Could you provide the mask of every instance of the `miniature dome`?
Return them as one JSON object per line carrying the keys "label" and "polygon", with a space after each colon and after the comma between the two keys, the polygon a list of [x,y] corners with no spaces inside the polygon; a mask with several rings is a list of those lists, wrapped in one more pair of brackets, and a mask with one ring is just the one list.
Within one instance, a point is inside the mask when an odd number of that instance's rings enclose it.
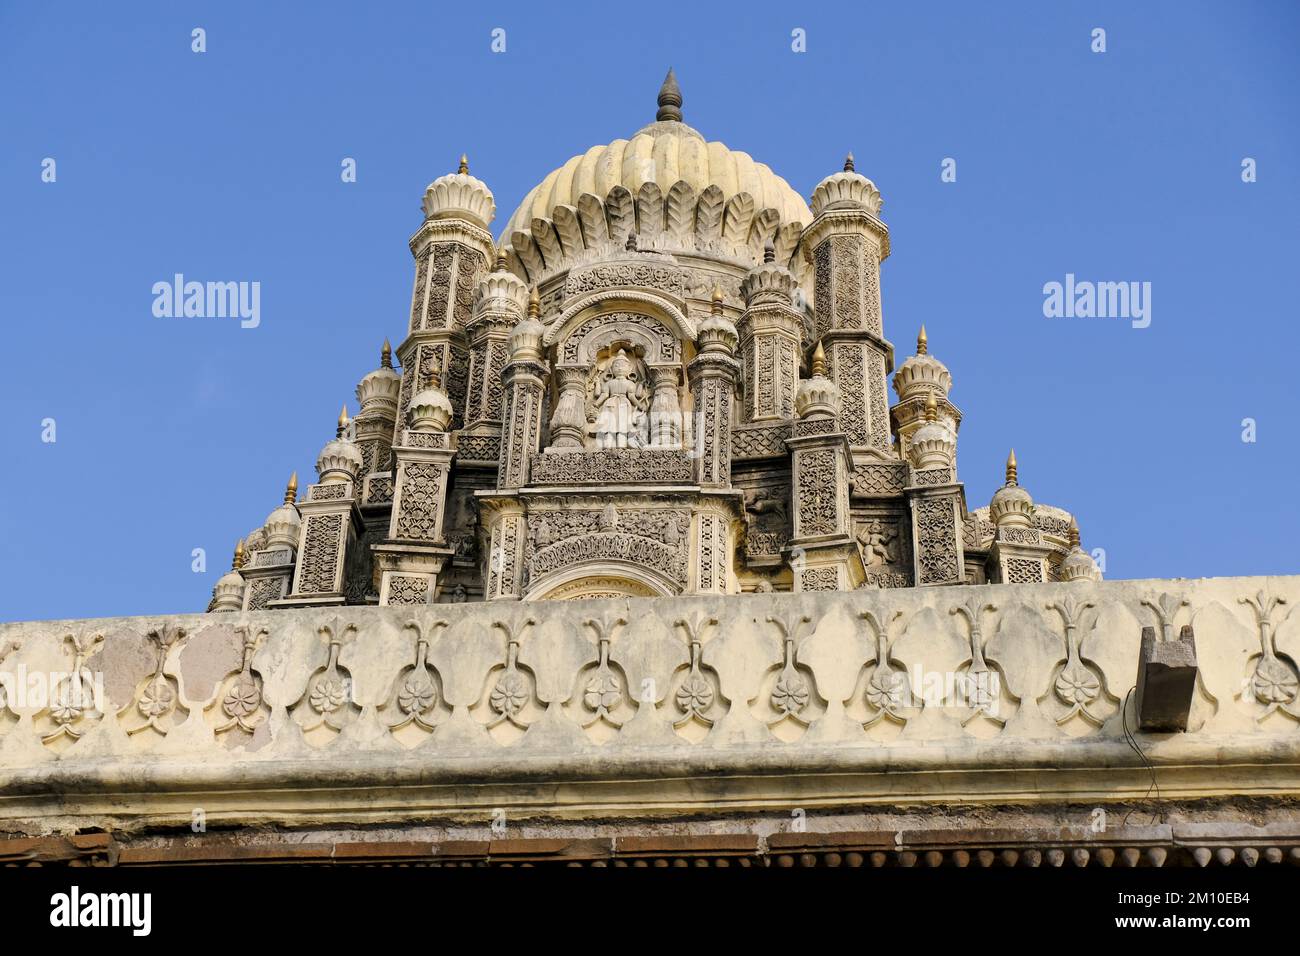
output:
{"label": "miniature dome", "polygon": [[851,152],[846,159],[843,170],[822,180],[813,192],[811,206],[814,215],[819,215],[825,210],[863,208],[873,216],[878,216],[882,203],[881,194],[872,181],[855,172],[853,157]]}
{"label": "miniature dome", "polygon": [[291,477],[285,493],[284,502],[270,513],[264,524],[264,528],[268,547],[296,547],[301,520],[296,504],[297,484],[296,471]]}
{"label": "miniature dome", "polygon": [[1101,580],[1102,575],[1096,562],[1091,555],[1082,550],[1077,523],[1072,521],[1070,527],[1070,551],[1062,560],[1057,571],[1061,580],[1066,582],[1079,581],[1094,581]]}
{"label": "miniature dome", "polygon": [[753,305],[765,302],[773,302],[784,305],[790,305],[797,282],[791,271],[775,262],[775,247],[769,242],[764,246],[764,262],[751,269],[741,284],[741,293],[747,305]]}
{"label": "miniature dome", "polygon": [[231,569],[218,580],[214,588],[212,611],[236,611],[242,608],[244,591],[246,583],[239,569],[243,566],[246,558],[242,539],[236,545]]}
{"label": "miniature dome", "polygon": [[509,220],[502,235],[508,239],[517,231],[528,231],[534,219],[549,219],[558,205],[576,206],[583,193],[605,198],[615,186],[622,186],[635,197],[645,183],[656,183],[665,196],[679,180],[692,188],[696,196],[714,184],[722,191],[724,203],[743,192],[752,197],[756,209],[774,208],[783,222],[808,224],[813,219],[804,200],[785,180],[744,152],[736,151],[719,142],[707,142],[699,132],[682,122],[681,94],[671,69],[659,94],[659,108],[655,122],[644,127],[627,140],[619,139],[609,144],[595,146],[569,160],[529,192]]}
{"label": "miniature dome", "polygon": [[316,466],[321,482],[355,481],[363,466],[363,459],[360,450],[356,444],[344,436],[349,422],[345,405],[338,421],[337,437],[326,445],[319,454]]}
{"label": "miniature dome", "polygon": [[458,171],[438,178],[426,188],[423,203],[423,209],[427,219],[441,219],[460,218],[486,229],[496,215],[493,194],[481,180],[469,175],[467,157],[462,156]]}
{"label": "miniature dome", "polygon": [[535,288],[531,291],[528,302],[527,315],[514,327],[510,338],[512,359],[540,359],[542,355],[542,343],[545,330],[540,320],[540,299]]}
{"label": "miniature dome", "polygon": [[734,352],[738,339],[738,334],[735,326],[722,312],[723,293],[720,287],[715,286],[712,296],[711,314],[699,325],[697,339],[701,353],[722,351]]}
{"label": "miniature dome", "polygon": [[475,316],[491,311],[504,313],[523,314],[529,295],[528,285],[508,270],[503,246],[498,250],[494,269],[480,281],[475,294],[474,309]]}
{"label": "miniature dome", "polygon": [[956,449],[956,440],[950,428],[937,420],[937,405],[933,395],[929,395],[926,404],[926,421],[911,437],[908,453],[913,467],[919,470],[951,467]]}
{"label": "miniature dome", "polygon": [[356,396],[360,405],[360,414],[367,415],[378,413],[391,420],[395,416],[398,404],[401,378],[393,369],[391,357],[391,346],[386,338],[381,351],[381,363],[379,368],[369,373],[361,380],[356,389]]}
{"label": "miniature dome", "polygon": [[813,353],[811,377],[801,382],[796,395],[795,404],[796,412],[800,418],[821,418],[834,416],[838,408],[839,396],[837,386],[830,380],[825,377],[825,354],[820,342]]}
{"label": "miniature dome", "polygon": [[917,354],[904,361],[894,374],[893,386],[901,401],[930,394],[939,399],[945,399],[952,386],[952,378],[946,366],[928,354],[928,342],[923,324],[917,339]]}
{"label": "miniature dome", "polygon": [[432,431],[445,432],[450,425],[454,412],[450,399],[442,389],[437,371],[430,373],[428,386],[412,396],[408,412],[410,427],[416,431]]}
{"label": "miniature dome", "polygon": [[990,502],[989,509],[990,517],[998,528],[1009,527],[1031,527],[1034,508],[1033,501],[1029,493],[1017,484],[1017,465],[1013,449],[1006,464],[1006,484],[995,492]]}

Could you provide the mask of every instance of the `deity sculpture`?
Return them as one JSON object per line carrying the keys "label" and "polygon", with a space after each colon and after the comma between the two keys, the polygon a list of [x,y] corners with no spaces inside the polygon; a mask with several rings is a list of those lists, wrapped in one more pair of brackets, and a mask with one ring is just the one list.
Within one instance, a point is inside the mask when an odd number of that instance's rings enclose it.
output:
{"label": "deity sculpture", "polygon": [[897,535],[892,532],[887,532],[879,519],[873,519],[858,530],[856,538],[861,546],[865,565],[869,567],[885,567],[893,563],[894,559],[890,543]]}
{"label": "deity sculpture", "polygon": [[648,422],[646,411],[647,388],[643,377],[637,374],[637,368],[624,349],[620,348],[597,383],[594,398],[596,410],[595,427],[597,447],[605,448],[641,447],[648,441]]}

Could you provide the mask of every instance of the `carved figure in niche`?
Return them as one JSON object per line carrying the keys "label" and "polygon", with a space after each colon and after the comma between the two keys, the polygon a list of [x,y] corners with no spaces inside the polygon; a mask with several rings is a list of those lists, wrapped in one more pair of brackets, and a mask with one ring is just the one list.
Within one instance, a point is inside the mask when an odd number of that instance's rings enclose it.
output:
{"label": "carved figure in niche", "polygon": [[788,519],[785,494],[775,489],[769,488],[758,488],[744,491],[745,510],[754,516],[753,527],[758,530],[775,531],[785,528]]}
{"label": "carved figure in niche", "polygon": [[868,567],[886,567],[894,564],[896,560],[891,543],[897,536],[893,530],[888,528],[878,519],[871,519],[870,521],[859,526],[856,537],[861,548],[864,564]]}
{"label": "carved figure in niche", "polygon": [[597,448],[643,447],[649,440],[649,422],[647,413],[650,397],[650,390],[643,363],[629,356],[623,348],[619,348],[602,370],[598,370],[593,397],[594,419]]}

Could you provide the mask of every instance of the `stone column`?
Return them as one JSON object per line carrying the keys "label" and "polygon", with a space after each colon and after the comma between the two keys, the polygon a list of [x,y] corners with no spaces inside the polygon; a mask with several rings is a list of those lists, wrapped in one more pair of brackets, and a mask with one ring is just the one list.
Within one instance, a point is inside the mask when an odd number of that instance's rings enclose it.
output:
{"label": "stone column", "polygon": [[529,300],[527,317],[516,327],[511,337],[511,360],[505,368],[505,407],[497,485],[498,489],[517,489],[527,484],[530,457],[539,451],[542,426],[542,414],[548,365],[542,358],[543,327],[540,321],[540,303],[535,288]]}
{"label": "stone column", "polygon": [[527,535],[526,521],[522,504],[516,499],[485,499],[480,499],[485,506],[485,518],[489,527],[490,541],[484,575],[484,600],[517,600],[522,597],[524,574],[524,551]]}
{"label": "stone column", "polygon": [[679,383],[679,366],[675,365],[652,366],[650,370],[653,389],[653,394],[650,410],[651,434],[651,447],[664,448],[680,448],[682,441],[681,414],[678,391]]}
{"label": "stone column", "polygon": [[559,394],[550,424],[551,443],[546,450],[555,452],[581,450],[585,447],[586,422],[586,382],[587,370],[581,367],[561,366],[555,369],[559,384]]}
{"label": "stone column", "polygon": [[736,381],[740,370],[739,364],[733,357],[738,338],[735,327],[722,313],[722,293],[720,288],[714,290],[711,315],[701,324],[698,335],[700,352],[688,367],[688,375],[694,399],[694,421],[693,436],[696,459],[696,481],[704,487],[730,487],[732,407]]}
{"label": "stone column", "polygon": [[747,422],[780,421],[792,418],[798,383],[800,335],[801,326],[800,317],[792,307],[792,294],[796,284],[789,270],[775,263],[775,252],[770,242],[765,249],[764,262],[749,272],[741,286],[747,307],[739,323],[740,349],[744,359],[744,397],[743,420]]}
{"label": "stone column", "polygon": [[355,481],[325,482],[308,486],[306,500],[297,505],[302,516],[298,546],[298,556],[291,593],[279,601],[269,601],[268,606],[341,605],[346,603],[344,572],[348,548],[355,546],[362,529],[362,521],[354,495]]}

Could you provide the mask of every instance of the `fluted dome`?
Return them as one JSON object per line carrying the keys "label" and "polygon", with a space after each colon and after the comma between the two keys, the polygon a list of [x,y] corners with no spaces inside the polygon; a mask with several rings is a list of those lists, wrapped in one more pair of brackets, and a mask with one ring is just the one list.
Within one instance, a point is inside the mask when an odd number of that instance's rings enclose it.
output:
{"label": "fluted dome", "polygon": [[1072,519],[1069,530],[1070,552],[1061,560],[1058,570],[1058,575],[1062,581],[1068,582],[1077,581],[1100,581],[1102,576],[1099,566],[1093,557],[1082,549],[1077,525]]}
{"label": "fluted dome", "polygon": [[790,305],[797,282],[790,270],[775,262],[775,254],[773,246],[769,243],[764,248],[764,261],[749,271],[741,285],[741,293],[748,307],[767,302],[773,302],[783,305]]}
{"label": "fluted dome", "polygon": [[583,193],[602,199],[620,185],[635,197],[645,183],[655,183],[665,196],[677,182],[685,182],[697,195],[715,184],[722,192],[724,201],[744,192],[752,197],[756,211],[772,207],[780,214],[782,223],[809,223],[813,217],[802,197],[783,179],[765,165],[754,161],[747,153],[734,150],[719,142],[709,142],[697,131],[681,121],[681,96],[671,72],[660,93],[658,119],[635,133],[630,139],[617,139],[606,145],[595,146],[572,158],[530,191],[510,218],[502,235],[508,240],[515,231],[528,231],[534,219],[549,219],[558,205],[576,206]]}
{"label": "fluted dome", "polygon": [[469,174],[466,157],[462,157],[458,172],[441,176],[427,187],[422,204],[426,218],[435,219],[462,218],[486,229],[495,217],[494,197],[485,183]]}
{"label": "fluted dome", "polygon": [[928,345],[923,325],[917,341],[917,354],[910,357],[900,365],[894,375],[893,387],[902,402],[915,397],[923,397],[928,394],[940,399],[946,398],[952,386],[952,377],[946,366],[928,353]]}
{"label": "fluted dome", "polygon": [[269,547],[296,547],[301,519],[297,508],[292,504],[285,503],[279,506],[267,517],[264,527],[267,537],[267,543]]}
{"label": "fluted dome", "polygon": [[396,414],[401,378],[394,370],[391,363],[391,347],[386,339],[381,354],[381,362],[380,367],[369,373],[361,380],[356,389],[356,396],[360,405],[361,414],[370,415],[378,413],[391,420]]}
{"label": "fluted dome", "polygon": [[1017,478],[1017,466],[1013,450],[1006,465],[1006,483],[994,493],[990,502],[989,511],[990,518],[998,528],[1009,527],[1027,528],[1032,526],[1034,507],[1032,498],[1026,490],[1019,486]]}
{"label": "fluted dome", "polygon": [[800,418],[823,418],[835,415],[838,408],[839,398],[838,389],[834,382],[825,377],[825,359],[823,347],[819,343],[814,352],[810,377],[800,383],[795,400],[795,411]]}
{"label": "fluted dome", "polygon": [[927,401],[926,410],[926,422],[912,434],[908,449],[909,458],[913,467],[919,470],[951,467],[956,448],[956,439],[951,429],[937,419],[937,410],[934,397],[930,395]]}
{"label": "fluted dome", "polygon": [[481,278],[476,291],[474,305],[474,315],[478,316],[489,312],[521,314],[525,309],[529,293],[527,285],[506,267],[504,253],[499,251],[494,270]]}
{"label": "fluted dome", "polygon": [[323,447],[318,457],[316,465],[321,482],[338,482],[348,480],[356,480],[364,466],[361,451],[355,443],[346,437],[349,422],[345,406],[338,420],[337,437]]}
{"label": "fluted dome", "polygon": [[820,182],[813,192],[811,207],[814,214],[819,215],[825,210],[863,208],[873,216],[878,216],[882,205],[881,194],[873,182],[854,170],[853,158],[851,153],[846,160],[843,171],[827,177]]}

